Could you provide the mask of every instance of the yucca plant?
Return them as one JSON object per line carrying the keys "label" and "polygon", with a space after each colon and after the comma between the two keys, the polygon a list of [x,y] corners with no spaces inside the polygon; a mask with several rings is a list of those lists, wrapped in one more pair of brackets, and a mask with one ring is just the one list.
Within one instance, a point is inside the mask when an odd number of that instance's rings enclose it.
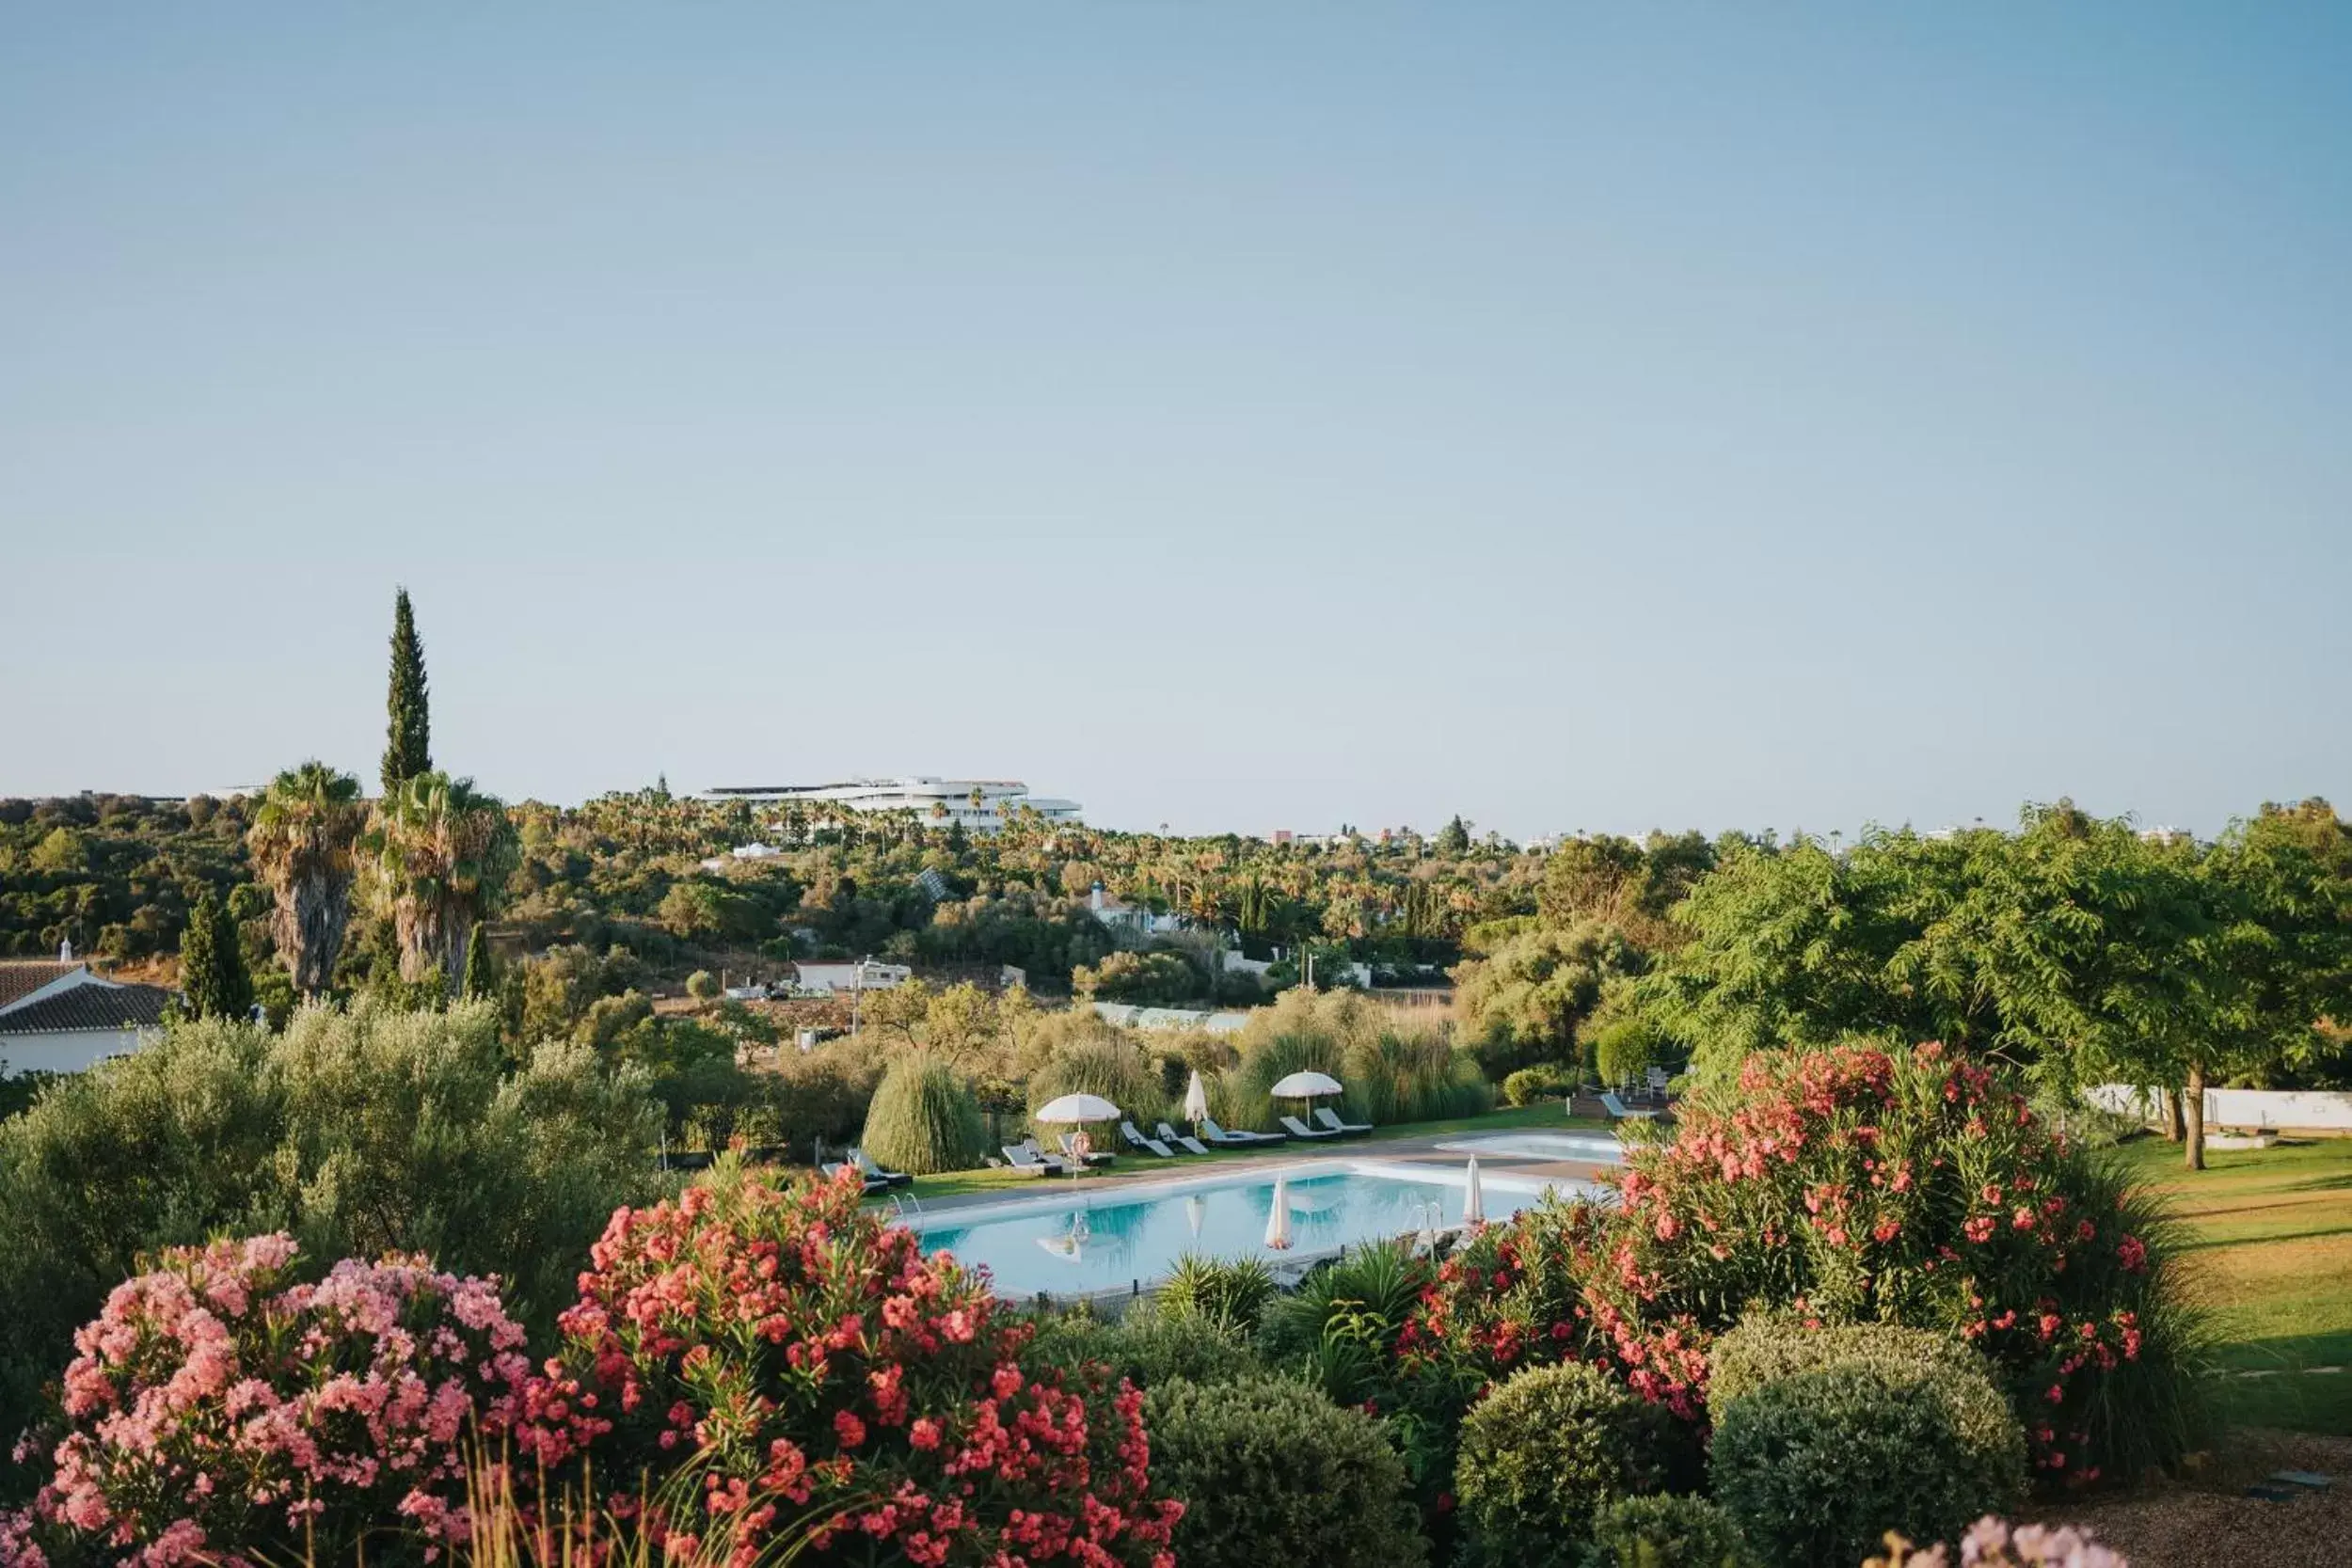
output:
{"label": "yucca plant", "polygon": [[861,1141],[866,1153],[885,1166],[917,1175],[968,1169],[978,1164],[985,1150],[986,1134],[981,1114],[968,1083],[944,1061],[920,1049],[904,1052],[887,1069],[869,1107]]}
{"label": "yucca plant", "polygon": [[1254,1333],[1276,1289],[1271,1273],[1263,1262],[1251,1257],[1229,1261],[1188,1253],[1180,1258],[1158,1291],[1157,1304],[1163,1316],[1197,1315],[1246,1335]]}

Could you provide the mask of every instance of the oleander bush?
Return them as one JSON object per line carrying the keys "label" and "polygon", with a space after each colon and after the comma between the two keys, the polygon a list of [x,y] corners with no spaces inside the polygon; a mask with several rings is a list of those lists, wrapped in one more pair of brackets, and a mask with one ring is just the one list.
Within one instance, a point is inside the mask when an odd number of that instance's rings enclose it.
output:
{"label": "oleander bush", "polygon": [[1203,1317],[1246,1337],[1256,1333],[1268,1305],[1278,1292],[1267,1264],[1258,1259],[1219,1259],[1189,1253],[1181,1256],[1154,1296],[1154,1309],[1166,1317]]}
{"label": "oleander bush", "polygon": [[1944,1544],[1915,1550],[1898,1532],[1887,1535],[1885,1556],[1871,1556],[1863,1568],[2131,1568],[2125,1557],[2073,1527],[2052,1527],[2030,1524],[2012,1528],[2006,1520],[1988,1515],[1972,1526],[1960,1540],[1957,1563]]}
{"label": "oleander bush", "polygon": [[1164,1313],[1138,1309],[1114,1323],[1079,1311],[1042,1317],[1024,1358],[1024,1365],[1047,1365],[1070,1370],[1092,1362],[1145,1389],[1177,1379],[1202,1386],[1263,1374],[1266,1366],[1240,1332],[1216,1318],[1194,1312]]}
{"label": "oleander bush", "polygon": [[644,1507],[672,1555],[723,1554],[747,1562],[774,1555],[821,1568],[901,1557],[925,1568],[999,1562],[1000,1555],[1168,1567],[1168,1537],[1184,1506],[1152,1485],[1139,1392],[1092,1366],[1023,1368],[1032,1327],[995,1300],[986,1279],[863,1209],[855,1179],[787,1187],[730,1168],[672,1202],[615,1213],[561,1323],[565,1346],[513,1428],[525,1455],[564,1477],[577,1458],[614,1483],[614,1508]]}
{"label": "oleander bush", "polygon": [[116,1288],[99,1317],[76,1335],[77,1357],[66,1368],[55,1428],[27,1436],[18,1454],[45,1475],[32,1514],[62,1546],[98,1558],[132,1557],[151,1568],[231,1557],[343,1561],[373,1546],[374,1556],[442,1546],[466,1535],[467,1446],[480,1422],[513,1416],[532,1375],[519,1325],[507,1317],[494,1282],[437,1273],[421,1259],[342,1260],[315,1285],[297,1279],[298,1246],[283,1233],[164,1252],[156,1268]]}
{"label": "oleander bush", "polygon": [[1701,1472],[1695,1435],[1687,1425],[1596,1368],[1574,1363],[1527,1369],[1494,1386],[1462,1422],[1454,1479],[1468,1562],[1500,1568],[1518,1564],[1577,1568],[1599,1507],[1621,1498],[1696,1485]]}
{"label": "oleander bush", "polygon": [[977,1166],[986,1149],[986,1129],[977,1102],[964,1076],[944,1060],[921,1050],[909,1050],[891,1064],[872,1096],[860,1142],[865,1152],[886,1168],[919,1175],[968,1169]]}
{"label": "oleander bush", "polygon": [[1338,1407],[1292,1379],[1268,1376],[1205,1386],[1178,1380],[1151,1388],[1145,1405],[1154,1482],[1177,1496],[1197,1500],[1175,1529],[1174,1551],[1185,1568],[1259,1568],[1264,1564],[1346,1563],[1352,1568],[1419,1568],[1428,1560],[1428,1544],[1419,1531],[1403,1465],[1377,1421],[1359,1411]]}
{"label": "oleander bush", "polygon": [[1696,1496],[1650,1495],[1618,1499],[1601,1506],[1595,1513],[1590,1540],[1582,1557],[1582,1568],[1751,1568],[1752,1560],[1735,1520],[1714,1501]]}
{"label": "oleander bush", "polygon": [[1773,1568],[1840,1568],[1858,1561],[1889,1529],[1925,1540],[1957,1536],[1972,1520],[2013,1507],[2026,1494],[2025,1438],[2005,1401],[1982,1371],[1942,1357],[1912,1359],[1868,1353],[1806,1367],[1802,1359],[1716,1407],[1710,1468],[1716,1498],[1739,1520],[1745,1538]]}

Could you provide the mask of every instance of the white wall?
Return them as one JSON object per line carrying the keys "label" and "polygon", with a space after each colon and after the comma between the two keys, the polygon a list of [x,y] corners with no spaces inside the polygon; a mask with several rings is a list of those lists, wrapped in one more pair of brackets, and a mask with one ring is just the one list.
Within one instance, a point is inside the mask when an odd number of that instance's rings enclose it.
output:
{"label": "white wall", "polygon": [[[2210,1089],[2204,1095],[2204,1120],[2210,1125],[2352,1131],[2352,1091]],[[2161,1118],[2150,1091],[2131,1085],[2105,1085],[2087,1090],[2087,1097],[2106,1109],[2137,1117],[2153,1124]]]}
{"label": "white wall", "polygon": [[135,1028],[119,1031],[98,1030],[57,1031],[0,1036],[0,1076],[16,1076],[29,1071],[80,1072],[109,1057],[135,1051],[140,1040]]}

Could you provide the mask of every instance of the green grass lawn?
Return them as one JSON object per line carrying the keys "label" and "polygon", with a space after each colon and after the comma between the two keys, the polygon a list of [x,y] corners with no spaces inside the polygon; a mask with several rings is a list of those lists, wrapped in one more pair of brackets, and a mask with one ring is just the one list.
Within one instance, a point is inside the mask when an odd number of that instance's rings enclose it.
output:
{"label": "green grass lawn", "polygon": [[[2317,1367],[2352,1368],[2352,1139],[2311,1140],[2260,1151],[2209,1151],[2206,1172],[2186,1172],[2178,1146],[2151,1137],[2129,1144],[2119,1152],[2147,1180],[2163,1190],[2183,1227],[2191,1273],[2199,1297],[2213,1313],[2221,1413],[2233,1422],[2341,1434],[2352,1433],[2352,1371],[2308,1372]],[[2267,1370],[2278,1375],[2250,1378],[2228,1374]]]}
{"label": "green grass lawn", "polygon": [[[1388,1126],[1379,1129],[1375,1138],[1415,1138],[1531,1128],[1604,1130],[1607,1124],[1589,1118],[1566,1118],[1556,1100],[1520,1108],[1502,1108],[1478,1117]],[[1206,1157],[1184,1155],[1171,1161],[1120,1147],[1118,1164],[1092,1176],[1090,1182],[1128,1180],[1177,1171],[1199,1171],[1221,1164],[1276,1157],[1295,1157],[1305,1148],[1328,1149],[1333,1144],[1300,1145],[1296,1141],[1245,1149],[1212,1149]],[[917,1177],[910,1189],[918,1199],[930,1200],[973,1193],[1037,1188],[1051,1184],[1054,1179],[1028,1176],[1008,1169],[986,1169]],[[1350,1148],[1372,1140],[1350,1140]]]}

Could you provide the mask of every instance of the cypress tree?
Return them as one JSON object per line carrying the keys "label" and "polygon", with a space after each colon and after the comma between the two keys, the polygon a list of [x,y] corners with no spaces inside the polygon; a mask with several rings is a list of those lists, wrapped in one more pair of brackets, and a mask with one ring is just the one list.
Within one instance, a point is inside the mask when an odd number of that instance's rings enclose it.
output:
{"label": "cypress tree", "polygon": [[224,913],[216,897],[208,892],[194,904],[182,943],[182,985],[186,1011],[193,1017],[240,1020],[248,1017],[254,998],[252,981],[245,965],[237,927]]}
{"label": "cypress tree", "polygon": [[422,649],[416,629],[408,593],[402,587],[396,594],[388,708],[388,745],[382,761],[381,779],[385,797],[391,797],[406,780],[431,769],[428,694]]}
{"label": "cypress tree", "polygon": [[469,936],[468,955],[462,977],[462,996],[469,1000],[494,998],[499,994],[498,982],[487,940],[478,924]]}

